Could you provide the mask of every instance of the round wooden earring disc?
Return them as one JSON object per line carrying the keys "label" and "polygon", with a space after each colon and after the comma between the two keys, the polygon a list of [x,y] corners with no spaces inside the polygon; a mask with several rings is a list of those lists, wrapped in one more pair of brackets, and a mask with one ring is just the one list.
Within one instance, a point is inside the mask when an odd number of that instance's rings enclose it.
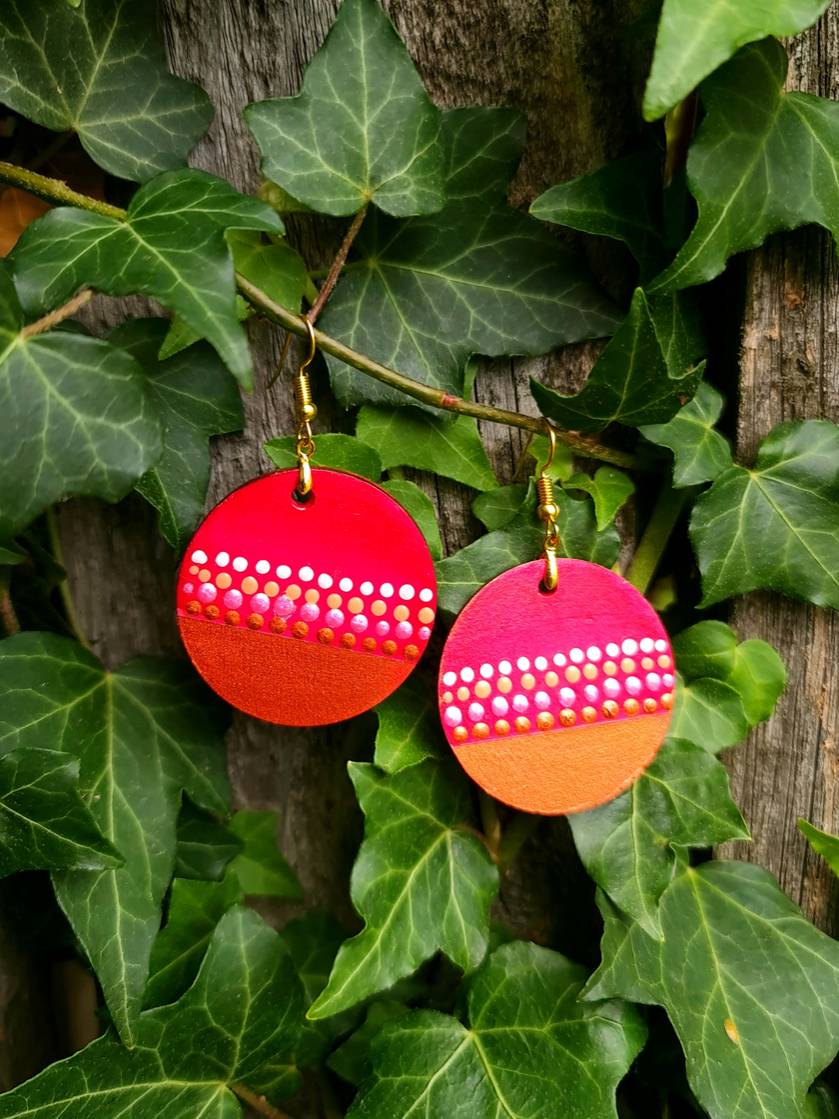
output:
{"label": "round wooden earring disc", "polygon": [[303,504],[292,497],[298,470],[290,469],[262,477],[233,492],[207,515],[187,548],[177,580],[177,622],[189,656],[209,686],[231,705],[264,720],[285,725],[314,726],[345,720],[381,702],[408,677],[428,643],[436,607],[436,586],[433,562],[423,536],[409,514],[380,487],[360,477],[335,470],[317,468],[314,473],[312,497]]}
{"label": "round wooden earring disc", "polygon": [[457,618],[444,648],[439,677],[440,716],[448,740],[465,771],[494,798],[525,812],[554,815],[583,811],[609,801],[624,791],[652,760],[664,738],[670,721],[675,685],[672,648],[657,614],[637,589],[604,567],[578,560],[560,560],[557,591],[548,594],[539,590],[545,562],[536,560],[500,575],[475,595]]}

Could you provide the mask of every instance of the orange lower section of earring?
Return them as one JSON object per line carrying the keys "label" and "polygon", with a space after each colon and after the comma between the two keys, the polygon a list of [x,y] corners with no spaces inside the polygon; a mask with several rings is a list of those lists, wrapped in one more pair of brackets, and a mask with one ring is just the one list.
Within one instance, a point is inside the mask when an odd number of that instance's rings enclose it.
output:
{"label": "orange lower section of earring", "polygon": [[[468,743],[455,748],[455,755],[466,771],[487,793],[514,808],[537,814],[556,815],[585,811],[617,796],[632,784],[653,759],[665,735],[670,716],[669,712],[661,715],[643,715],[635,719],[528,734],[510,738]],[[620,784],[616,784],[616,773],[621,775]]]}
{"label": "orange lower section of earring", "polygon": [[237,628],[216,625],[199,619],[179,617],[178,623],[182,638],[197,669],[209,686],[227,702],[251,715],[269,722],[289,726],[310,726],[330,724],[350,718],[382,701],[407,677],[414,665],[405,661],[357,651],[349,651]]}

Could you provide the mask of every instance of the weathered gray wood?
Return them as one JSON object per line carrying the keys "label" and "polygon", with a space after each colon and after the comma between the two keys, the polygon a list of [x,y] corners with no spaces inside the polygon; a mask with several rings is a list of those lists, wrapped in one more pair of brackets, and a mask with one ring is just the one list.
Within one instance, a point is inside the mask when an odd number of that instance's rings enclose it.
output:
{"label": "weathered gray wood", "polygon": [[[724,851],[760,863],[777,874],[784,889],[816,923],[835,934],[839,933],[839,888],[824,862],[812,854],[795,826],[799,815],[828,830],[839,831],[839,623],[835,614],[762,593],[746,597],[734,610],[734,623],[741,637],[762,637],[779,649],[787,665],[790,682],[773,719],[760,727],[729,758],[734,794],[752,828],[754,844]],[[778,422],[820,417],[839,422],[839,270],[829,237],[814,229],[775,238],[747,261],[746,298],[741,340],[738,450],[746,462],[752,459],[761,438]],[[834,3],[818,26],[792,43],[789,87],[834,98],[839,97],[839,4]]]}

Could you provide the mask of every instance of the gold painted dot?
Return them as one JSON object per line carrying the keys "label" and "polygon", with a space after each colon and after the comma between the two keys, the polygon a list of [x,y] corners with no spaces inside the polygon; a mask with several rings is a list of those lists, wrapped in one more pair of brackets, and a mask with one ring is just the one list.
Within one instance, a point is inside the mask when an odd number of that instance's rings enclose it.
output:
{"label": "gold painted dot", "polygon": [[187,603],[186,609],[189,613],[194,614],[199,614],[202,610],[202,606],[198,600],[192,600]]}
{"label": "gold painted dot", "polygon": [[351,633],[345,633],[342,635],[341,642],[342,646],[348,649],[354,648],[356,641],[356,636]]}
{"label": "gold painted dot", "polygon": [[225,615],[225,622],[230,625],[238,625],[240,620],[240,616],[238,612],[234,610],[228,610]]}
{"label": "gold painted dot", "polygon": [[457,693],[457,698],[462,701],[464,701],[468,699],[470,695],[470,691],[468,687],[462,685],[458,688]]}
{"label": "gold painted dot", "polygon": [[264,586],[264,593],[271,598],[276,597],[279,593],[279,585],[274,581],[267,581]]}
{"label": "gold painted dot", "polygon": [[285,593],[288,598],[293,601],[297,600],[300,596],[302,592],[300,586],[296,584],[291,584],[286,589]]}
{"label": "gold painted dot", "polygon": [[566,708],[561,710],[560,715],[560,721],[562,725],[566,727],[573,726],[576,721],[576,714],[572,709]]}
{"label": "gold painted dot", "polygon": [[649,697],[643,701],[643,708],[646,713],[654,713],[658,707],[657,701],[653,697]]}
{"label": "gold painted dot", "polygon": [[403,604],[401,604],[395,607],[393,614],[396,621],[400,622],[405,621],[409,618],[410,614],[408,607]]}
{"label": "gold painted dot", "polygon": [[315,588],[308,588],[305,592],[304,596],[306,603],[315,604],[320,600],[320,592]]}
{"label": "gold painted dot", "polygon": [[349,599],[347,606],[348,611],[352,614],[360,613],[363,610],[364,604],[362,599],[356,596]]}
{"label": "gold painted dot", "polygon": [[211,576],[211,572],[207,569],[203,569],[199,571],[198,577],[201,582],[208,582]]}
{"label": "gold painted dot", "polygon": [[442,694],[441,699],[443,703],[447,705],[453,703],[454,696],[451,691],[447,691]]}
{"label": "gold painted dot", "polygon": [[620,664],[621,670],[625,673],[631,673],[635,668],[635,662],[631,657],[626,657],[621,660]]}
{"label": "gold painted dot", "polygon": [[576,683],[580,680],[581,674],[579,668],[572,665],[565,669],[565,678],[570,683]]}
{"label": "gold painted dot", "polygon": [[362,646],[365,651],[371,652],[375,651],[376,647],[376,642],[375,638],[371,637],[365,637],[362,642]]}
{"label": "gold painted dot", "polygon": [[197,565],[191,565],[189,569],[189,574],[194,575],[198,574],[199,569]]}
{"label": "gold painted dot", "polygon": [[666,655],[661,655],[658,659],[658,666],[663,669],[671,668],[672,662],[670,656]]}
{"label": "gold painted dot", "polygon": [[271,631],[275,633],[283,633],[286,628],[286,620],[280,617],[276,616],[271,619],[270,626]]}
{"label": "gold painted dot", "polygon": [[512,689],[512,682],[510,678],[506,677],[500,677],[497,683],[498,690],[503,694],[508,694]]}
{"label": "gold painted dot", "polygon": [[508,721],[503,719],[498,719],[495,724],[495,730],[498,735],[505,736],[510,733],[510,725]]}
{"label": "gold painted dot", "polygon": [[641,668],[646,671],[652,670],[655,666],[655,663],[653,659],[649,657],[644,657],[641,661]]}
{"label": "gold painted dot", "polygon": [[583,674],[586,679],[593,680],[597,678],[598,674],[598,668],[593,664],[586,664],[583,669]]}
{"label": "gold painted dot", "polygon": [[517,732],[524,733],[530,730],[531,726],[530,720],[525,716],[518,716],[515,720],[515,728]]}
{"label": "gold painted dot", "polygon": [[531,673],[524,673],[521,678],[521,685],[524,690],[532,690],[535,686],[536,681],[534,677]]}
{"label": "gold painted dot", "polygon": [[253,613],[249,615],[247,622],[250,629],[258,629],[262,628],[264,621],[263,616],[257,613]]}
{"label": "gold painted dot", "polygon": [[589,722],[595,721],[597,717],[597,712],[595,708],[590,706],[587,706],[583,708],[581,713],[584,721]]}
{"label": "gold painted dot", "polygon": [[259,586],[257,580],[252,576],[247,576],[242,580],[241,587],[243,593],[250,595],[255,594],[257,591]]}
{"label": "gold painted dot", "polygon": [[423,624],[430,624],[434,619],[434,610],[428,607],[422,607],[418,613],[418,620]]}
{"label": "gold painted dot", "polygon": [[334,631],[329,627],[323,627],[318,632],[318,641],[322,644],[330,644],[334,638]]}
{"label": "gold painted dot", "polygon": [[541,711],[536,717],[537,727],[542,730],[547,730],[552,728],[555,724],[554,716],[548,711]]}
{"label": "gold painted dot", "polygon": [[545,675],[545,684],[549,687],[554,687],[559,683],[559,678],[556,672],[550,669]]}
{"label": "gold painted dot", "polygon": [[462,742],[466,740],[468,736],[468,732],[467,728],[461,725],[454,728],[452,735],[453,739],[458,742]]}
{"label": "gold painted dot", "polygon": [[386,611],[386,604],[381,600],[375,600],[371,607],[371,613],[375,616],[382,616]]}
{"label": "gold painted dot", "polygon": [[205,610],[205,615],[211,619],[215,619],[219,617],[220,611],[218,607],[214,605],[208,605]]}
{"label": "gold painted dot", "polygon": [[637,700],[633,698],[629,698],[624,703],[624,709],[627,714],[631,716],[638,714],[640,706]]}
{"label": "gold painted dot", "polygon": [[490,729],[486,723],[480,722],[474,725],[472,731],[473,737],[482,739],[489,737]]}
{"label": "gold painted dot", "polygon": [[419,647],[413,644],[407,644],[404,649],[404,654],[407,660],[415,660],[419,655]]}
{"label": "gold painted dot", "polygon": [[335,593],[333,593],[328,595],[326,600],[327,606],[331,609],[338,609],[342,604],[342,595]]}
{"label": "gold painted dot", "polygon": [[608,676],[614,676],[617,672],[617,666],[614,661],[609,660],[609,661],[604,662],[603,667],[604,674]]}
{"label": "gold painted dot", "polygon": [[484,680],[480,680],[475,684],[474,691],[475,695],[479,698],[487,698],[491,692],[491,687],[488,681]]}
{"label": "gold painted dot", "polygon": [[666,709],[672,708],[673,700],[673,694],[669,692],[663,694],[661,698],[661,702],[662,706]]}
{"label": "gold painted dot", "polygon": [[394,654],[398,648],[395,641],[389,639],[383,642],[382,647],[383,653],[390,655]]}
{"label": "gold painted dot", "polygon": [[231,584],[232,580],[229,573],[223,572],[218,575],[215,581],[216,586],[220,589],[227,589]]}
{"label": "gold painted dot", "polygon": [[292,629],[293,637],[302,638],[308,634],[309,628],[308,624],[302,621],[298,621],[293,624]]}
{"label": "gold painted dot", "polygon": [[608,700],[604,702],[602,709],[604,716],[608,718],[614,718],[619,712],[619,705],[613,700]]}

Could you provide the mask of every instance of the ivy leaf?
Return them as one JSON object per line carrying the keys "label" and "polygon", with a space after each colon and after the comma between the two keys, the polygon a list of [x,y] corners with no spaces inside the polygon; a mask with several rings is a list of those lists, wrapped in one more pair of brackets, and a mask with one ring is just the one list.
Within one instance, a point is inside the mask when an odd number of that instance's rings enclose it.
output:
{"label": "ivy leaf", "polygon": [[353,870],[351,888],[353,903],[365,921],[365,929],[341,947],[326,987],[309,1009],[308,1018],[317,1019],[331,1016],[391,987],[396,981],[409,975],[439,950],[464,972],[477,968],[487,949],[489,930],[489,906],[498,886],[498,874],[485,848],[463,828],[472,817],[471,792],[449,761],[428,760],[389,776],[369,764],[350,763],[349,769],[366,822],[365,837]]}
{"label": "ivy leaf", "polygon": [[198,86],[168,74],[164,48],[155,24],[141,4],[109,0],[82,0],[73,7],[50,0],[6,0],[0,14],[0,101],[43,127],[59,132],[76,131],[86,152],[104,169],[123,178],[144,181],[158,173],[182,166],[214,115],[208,97]]}
{"label": "ivy leaf", "polygon": [[687,869],[672,882],[661,899],[662,942],[650,939],[637,924],[627,924],[607,901],[602,905],[606,924],[602,948],[603,963],[587,988],[591,998],[623,997],[664,1006],[683,1046],[691,1088],[711,1119],[805,1119],[807,1088],[839,1049],[839,945],[808,923],[763,868],[744,863],[713,862]]}
{"label": "ivy leaf", "polygon": [[389,697],[377,706],[378,728],[375,741],[374,763],[387,773],[394,773],[430,758],[441,756],[441,734],[438,708],[433,687],[421,672],[415,672]]}
{"label": "ivy leaf", "polygon": [[669,448],[674,454],[673,482],[676,489],[714,480],[732,464],[731,448],[728,442],[714,427],[721,415],[724,405],[724,397],[704,380],[699,386],[693,399],[676,413],[667,423],[640,426],[640,433],[652,443]]}
{"label": "ivy leaf", "polygon": [[388,494],[402,505],[415,521],[425,539],[432,557],[436,560],[442,558],[442,542],[439,529],[436,510],[432,501],[414,482],[402,479],[393,479],[381,483],[382,487]]}
{"label": "ivy leaf", "polygon": [[[616,323],[615,311],[541,224],[506,205],[506,190],[518,162],[524,129],[519,115],[503,109],[454,109],[443,115],[443,141],[446,152],[446,205],[438,215],[395,222],[375,213],[368,218],[355,244],[358,258],[350,262],[322,317],[323,331],[379,361],[425,383],[462,396],[466,363],[470,356],[538,355],[564,343],[611,333]],[[365,378],[336,359],[328,357],[333,389],[344,407],[364,402],[404,406],[405,395]]]}
{"label": "ivy leaf", "polygon": [[578,997],[585,978],[584,970],[558,953],[520,940],[497,949],[468,984],[467,1005],[468,1024],[432,1010],[413,1011],[382,1027],[370,1045],[373,1072],[350,1111],[347,1119],[401,1119],[413,1114],[467,1116],[472,1119],[523,1118],[539,1115],[567,1115],[579,1119],[617,1119],[616,1090],[645,1041],[647,1030],[637,1010],[623,1002],[584,1003]]}
{"label": "ivy leaf", "polygon": [[528,496],[528,486],[524,484],[512,484],[494,489],[478,495],[472,503],[471,510],[475,517],[491,532],[505,527],[519,514]]}
{"label": "ivy leaf", "polygon": [[229,863],[243,848],[242,841],[228,828],[219,823],[210,815],[195,807],[188,799],[184,799],[177,823],[177,840],[175,876],[183,878],[218,881],[222,879]]}
{"label": "ivy leaf", "polygon": [[707,847],[732,839],[749,839],[749,833],[739,810],[731,799],[728,775],[722,765],[704,749],[691,742],[672,737],[667,739],[651,765],[625,794],[599,808],[568,817],[577,850],[590,876],[622,911],[638,922],[650,936],[661,936],[657,902],[677,871],[683,852],[692,847]]}
{"label": "ivy leaf", "polygon": [[798,819],[797,825],[815,853],[821,856],[828,864],[834,873],[839,877],[839,837],[835,836],[816,827],[804,819]]}
{"label": "ivy leaf", "polygon": [[340,216],[354,214],[371,201],[387,213],[399,216],[437,212],[443,203],[439,112],[430,101],[406,49],[377,0],[344,0],[325,42],[306,68],[302,91],[297,97],[266,100],[249,106],[244,114],[263,155],[262,172],[299,200],[318,212]]}
{"label": "ivy leaf", "polygon": [[110,333],[109,342],[132,356],[145,372],[150,394],[164,425],[164,448],[162,456],[134,487],[160,514],[160,531],[166,541],[178,552],[185,546],[201,518],[205,505],[210,473],[209,440],[212,436],[240,430],[244,423],[241,400],[235,383],[210,346],[200,345],[162,362],[158,361],[158,352],[169,325],[164,319],[137,319],[128,321]]}
{"label": "ivy leaf", "polygon": [[566,489],[582,490],[590,495],[594,504],[597,530],[601,531],[613,522],[621,508],[635,491],[634,483],[625,473],[610,466],[601,466],[592,477],[582,473],[574,474],[565,484]]}
{"label": "ivy leaf", "polygon": [[65,302],[83,285],[117,296],[140,293],[156,298],[168,308],[180,314],[197,333],[209,341],[244,387],[251,387],[251,362],[245,335],[236,315],[233,261],[224,231],[243,228],[281,233],[282,221],[264,202],[239,194],[225,181],[199,170],[183,170],[159,175],[133,195],[125,220],[68,207],[54,208],[27,228],[14,249],[13,260],[17,285],[25,310],[34,314]]}
{"label": "ivy leaf", "polygon": [[177,815],[182,789],[200,806],[219,812],[226,811],[227,793],[222,737],[225,728],[221,705],[178,663],[147,658],[135,659],[114,672],[106,672],[99,661],[75,642],[51,634],[23,633],[0,643],[0,752],[51,745],[80,760],[80,792],[99,829],[126,860],[118,869],[60,871],[53,874],[58,899],[99,978],[109,1010],[124,1041],[136,1042],[137,1018],[149,964],[149,953],[160,922],[160,905],[174,867]]}
{"label": "ivy leaf", "polygon": [[[358,438],[339,433],[327,433],[317,436],[317,465],[325,467],[329,467],[358,474],[376,483],[382,475],[382,464],[377,451]],[[278,468],[283,469],[297,466],[296,439],[293,435],[270,440],[263,445],[267,455]]]}
{"label": "ivy leaf", "polygon": [[242,842],[242,849],[229,864],[229,873],[236,877],[245,895],[295,899],[302,897],[300,885],[279,850],[277,844],[278,817],[274,811],[241,810],[232,817],[228,829]]}
{"label": "ivy leaf", "polygon": [[[761,245],[769,234],[815,222],[839,235],[839,194],[836,153],[839,142],[839,103],[808,94],[783,90],[789,60],[783,47],[773,39],[744,48],[733,60],[702,84],[702,96],[707,113],[691,147],[687,163],[688,185],[698,204],[698,219],[690,235],[668,268],[649,287],[650,292],[678,290],[708,281],[722,272],[730,255]],[[786,180],[783,168],[796,168],[791,181]]]}
{"label": "ivy leaf", "polygon": [[370,1060],[372,1043],[376,1036],[384,1025],[408,1014],[410,1009],[403,1003],[393,1000],[379,1000],[369,1005],[363,1022],[341,1045],[330,1054],[327,1062],[330,1069],[343,1079],[357,1087],[370,1076],[372,1070]]}
{"label": "ivy leaf", "polygon": [[12,751],[0,756],[0,877],[23,870],[60,868],[93,869],[119,866],[122,860],[111,844],[101,834],[92,815],[80,797],[78,785],[78,761],[53,750],[31,748]]}
{"label": "ivy leaf", "polygon": [[161,426],[138,364],[131,357],[103,341],[80,334],[56,331],[27,336],[22,333],[23,317],[13,283],[5,267],[0,267],[0,538],[14,536],[48,506],[71,495],[89,495],[113,502],[126,495],[142,473],[157,459],[161,450]]}
{"label": "ivy leaf", "polygon": [[410,407],[392,408],[368,405],[359,410],[356,431],[358,438],[378,453],[384,470],[405,466],[429,471],[479,490],[493,489],[497,483],[474,419],[467,416],[459,416],[453,420]]}
{"label": "ivy leaf", "polygon": [[669,733],[674,737],[687,739],[714,754],[741,741],[751,727],[770,717],[786,683],[786,671],[782,661],[770,644],[756,638],[738,644],[735,633],[723,622],[707,620],[690,627],[674,638],[674,653],[681,677]]}
{"label": "ivy leaf", "polygon": [[829,0],[744,0],[732,6],[724,0],[712,0],[699,8],[687,0],[665,0],[660,19],[652,67],[644,95],[643,111],[646,120],[654,120],[662,116],[687,96],[705,78],[725,62],[743,45],[771,36],[782,38],[795,35],[816,21],[828,6]]}
{"label": "ivy leaf", "polygon": [[666,314],[650,302],[641,288],[635,292],[628,315],[598,359],[581,391],[574,395],[565,395],[531,378],[531,390],[541,413],[566,428],[587,432],[597,432],[614,422],[635,427],[652,422],[669,420],[696,391],[704,369],[704,362],[695,365],[696,345],[692,345],[675,360],[673,340],[676,329],[685,329],[676,322],[683,312],[672,304],[665,308]]}
{"label": "ivy leaf", "polygon": [[818,604],[839,608],[839,427],[826,421],[779,424],[761,443],[753,470],[735,464],[725,471],[695,503],[689,532],[702,574],[704,606],[756,589],[769,589]]}
{"label": "ivy leaf", "polygon": [[0,1119],[51,1119],[58,1115],[72,1115],[74,1119],[115,1119],[124,1115],[237,1119],[242,1110],[231,1089],[242,1080],[251,1084],[269,1059],[278,1059],[294,1050],[303,997],[283,940],[252,911],[237,907],[226,914],[218,925],[195,983],[177,1003],[143,1012],[138,1021],[135,1048],[125,1048],[111,1032],[68,1059],[51,1065],[39,1075],[0,1097]]}

